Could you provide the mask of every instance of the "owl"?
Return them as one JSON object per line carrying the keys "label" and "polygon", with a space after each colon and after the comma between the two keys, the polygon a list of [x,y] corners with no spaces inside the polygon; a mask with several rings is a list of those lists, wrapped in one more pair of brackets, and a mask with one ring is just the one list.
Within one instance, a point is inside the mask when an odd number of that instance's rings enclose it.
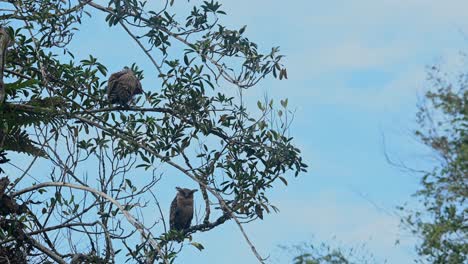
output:
{"label": "owl", "polygon": [[140,81],[135,75],[133,71],[126,66],[123,70],[112,74],[111,75],[108,81],[107,90],[108,99],[111,104],[117,103],[123,106],[128,106],[128,104],[132,99],[134,95],[143,93],[142,87]]}
{"label": "owl", "polygon": [[195,189],[191,190],[191,189],[176,187],[177,193],[176,197],[174,199],[171,204],[170,213],[170,227],[172,230],[176,230],[180,231],[186,229],[190,227],[193,216],[193,195],[197,190]]}

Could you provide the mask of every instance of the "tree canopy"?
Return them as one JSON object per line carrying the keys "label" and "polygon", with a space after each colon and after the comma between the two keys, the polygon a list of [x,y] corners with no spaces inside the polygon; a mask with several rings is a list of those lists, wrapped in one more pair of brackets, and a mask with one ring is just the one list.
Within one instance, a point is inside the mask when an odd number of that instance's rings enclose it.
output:
{"label": "tree canopy", "polygon": [[462,69],[452,72],[445,71],[443,67],[433,66],[428,71],[430,87],[419,107],[417,118],[418,128],[415,132],[416,137],[432,151],[435,157],[431,171],[424,172],[421,181],[422,188],[415,194],[422,202],[423,210],[417,210],[401,207],[409,210],[408,216],[403,220],[406,226],[410,226],[413,232],[421,238],[422,243],[416,247],[423,263],[464,263],[468,260],[467,211],[466,200],[468,196],[468,92],[467,88],[468,78],[466,71]]}
{"label": "tree canopy", "polygon": [[306,243],[288,247],[282,247],[282,249],[294,254],[292,261],[293,264],[374,264],[379,263],[372,254],[368,252],[365,244],[348,248],[344,247],[332,247],[329,245],[322,242],[321,244]]}
{"label": "tree canopy", "polygon": [[[0,64],[0,164],[14,164],[17,157],[30,158],[29,165],[1,180],[0,255],[15,263],[113,263],[123,259],[130,263],[172,263],[181,249],[176,242],[186,237],[196,248],[203,249],[203,245],[192,240],[191,234],[208,231],[230,220],[236,223],[259,262],[264,261],[242,227],[243,223],[262,219],[265,213],[278,210],[268,199],[268,192],[278,181],[287,184],[287,175],[297,175],[307,167],[288,133],[292,115],[286,98],[276,103],[272,100],[259,101],[256,109],[248,109],[242,94],[270,76],[279,79],[288,78],[278,48],[262,49],[245,36],[246,27],[229,28],[221,24],[225,12],[217,1],[165,1],[161,8],[150,7],[150,1],[124,0],[110,0],[104,4],[89,0],[51,0],[45,1],[11,0],[1,1]],[[125,33],[121,37],[133,40],[154,67],[141,69],[137,60],[127,64],[140,80],[146,75],[156,75],[159,82],[148,88],[128,106],[111,105],[105,94],[109,66],[99,62],[99,54],[92,54],[85,58],[77,58],[70,46],[83,20],[102,12],[110,29],[121,27]],[[200,188],[205,206],[203,214],[194,226],[181,232],[168,231],[166,217],[158,201],[158,181],[167,176],[160,168],[161,164],[194,181]],[[159,219],[146,220],[142,217],[145,208],[157,208]],[[50,171],[38,174],[30,169],[37,163],[49,164]],[[176,4],[193,6],[187,14],[174,14]],[[78,237],[87,239],[75,243]]]}

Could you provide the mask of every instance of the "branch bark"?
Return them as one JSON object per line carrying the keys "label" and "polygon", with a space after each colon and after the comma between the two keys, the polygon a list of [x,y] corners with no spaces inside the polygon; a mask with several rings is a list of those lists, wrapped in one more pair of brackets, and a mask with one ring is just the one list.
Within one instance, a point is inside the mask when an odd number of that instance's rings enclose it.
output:
{"label": "branch bark", "polygon": [[30,237],[27,238],[31,245],[48,256],[55,261],[60,264],[67,264],[63,258],[52,251],[45,247],[40,243],[34,239]]}
{"label": "branch bark", "polygon": [[12,43],[12,41],[6,30],[2,27],[0,27],[0,106],[2,106],[6,96],[5,85],[3,80],[4,76],[4,70],[6,57],[7,49]]}

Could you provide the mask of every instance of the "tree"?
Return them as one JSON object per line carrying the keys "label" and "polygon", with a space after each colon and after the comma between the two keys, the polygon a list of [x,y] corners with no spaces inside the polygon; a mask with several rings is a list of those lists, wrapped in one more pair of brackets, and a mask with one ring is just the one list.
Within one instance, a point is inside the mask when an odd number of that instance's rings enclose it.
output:
{"label": "tree", "polygon": [[[417,138],[432,151],[435,161],[431,171],[422,171],[421,188],[415,195],[423,203],[420,210],[404,206],[398,207],[407,215],[402,218],[402,226],[421,239],[421,243],[416,245],[417,252],[420,258],[415,260],[418,263],[449,264],[467,263],[468,259],[468,209],[467,205],[468,191],[468,74],[464,71],[457,73],[445,72],[439,65],[428,68],[428,79],[431,86],[418,107],[417,118],[417,128],[414,132]],[[378,263],[370,254],[360,254],[366,257],[356,260],[352,249],[348,252],[340,248],[333,248],[323,243],[318,246],[306,244],[285,249],[294,253],[293,262],[297,264],[360,263]],[[397,164],[390,160],[391,164],[416,172],[403,164]]]}
{"label": "tree", "polygon": [[[176,242],[195,233],[208,231],[232,219],[236,223],[259,262],[264,262],[241,225],[246,222],[262,219],[264,214],[278,209],[268,200],[268,191],[279,181],[287,184],[286,176],[291,170],[296,176],[307,168],[288,134],[291,117],[287,100],[281,100],[279,108],[272,100],[258,103],[259,112],[250,114],[242,98],[243,93],[270,75],[281,80],[288,76],[281,62],[282,56],[276,47],[267,53],[261,53],[257,45],[245,37],[246,26],[232,30],[219,23],[225,14],[216,0],[194,4],[185,20],[173,13],[174,0],[166,1],[164,8],[150,11],[146,1],[128,0],[110,0],[105,7],[91,0],[63,1],[10,0],[2,2],[0,50],[0,166],[17,157],[30,157],[30,163],[20,174],[2,178],[4,186],[0,193],[2,205],[9,204],[0,214],[0,259],[17,263],[67,263],[117,263],[124,259],[132,263],[172,263],[179,252]],[[145,94],[129,106],[111,106],[105,96],[107,69],[94,55],[78,60],[69,48],[84,16],[92,16],[103,12],[110,28],[118,26],[124,29],[127,37],[135,41],[153,65],[154,69],[141,69],[136,62],[128,65],[140,80],[147,73],[157,73],[160,90],[143,89]],[[166,166],[198,183],[205,205],[205,212],[197,224],[180,232],[166,230],[167,219],[158,203],[158,181],[165,176],[159,169]],[[147,222],[139,216],[150,207],[159,209],[159,219]],[[46,163],[52,168],[47,174],[37,175],[30,170],[34,163]],[[197,248],[202,249],[202,243],[192,242]],[[224,92],[220,87],[228,87],[232,91]],[[134,176],[137,171],[139,176],[137,181]]]}
{"label": "tree", "polygon": [[347,248],[339,247],[334,248],[327,244],[323,243],[316,245],[313,243],[305,243],[289,247],[282,247],[284,251],[294,255],[292,263],[297,264],[374,264],[379,263],[372,254],[367,251],[365,243],[360,246]]}
{"label": "tree", "polygon": [[[422,238],[422,243],[416,247],[423,263],[465,263],[468,259],[468,230],[467,221],[468,209],[465,202],[468,197],[468,92],[467,88],[468,76],[466,72],[452,74],[444,72],[440,67],[434,66],[429,69],[429,79],[432,87],[426,94],[417,114],[417,123],[419,128],[415,131],[415,135],[427,146],[432,150],[436,157],[432,171],[425,172],[421,180],[422,188],[415,194],[422,200],[423,210],[412,210],[403,221],[405,225],[410,227],[413,232]],[[408,209],[401,206],[402,211]]]}

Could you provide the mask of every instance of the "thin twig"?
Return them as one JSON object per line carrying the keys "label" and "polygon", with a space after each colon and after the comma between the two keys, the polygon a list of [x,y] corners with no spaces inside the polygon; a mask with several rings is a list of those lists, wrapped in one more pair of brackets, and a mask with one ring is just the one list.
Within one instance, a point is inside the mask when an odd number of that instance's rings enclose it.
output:
{"label": "thin twig", "polygon": [[151,55],[145,48],[141,42],[139,40],[129,29],[122,21],[119,21],[120,24],[128,34],[129,34],[145,53],[149,58],[161,76],[162,72],[161,68],[157,63],[153,57]]}

